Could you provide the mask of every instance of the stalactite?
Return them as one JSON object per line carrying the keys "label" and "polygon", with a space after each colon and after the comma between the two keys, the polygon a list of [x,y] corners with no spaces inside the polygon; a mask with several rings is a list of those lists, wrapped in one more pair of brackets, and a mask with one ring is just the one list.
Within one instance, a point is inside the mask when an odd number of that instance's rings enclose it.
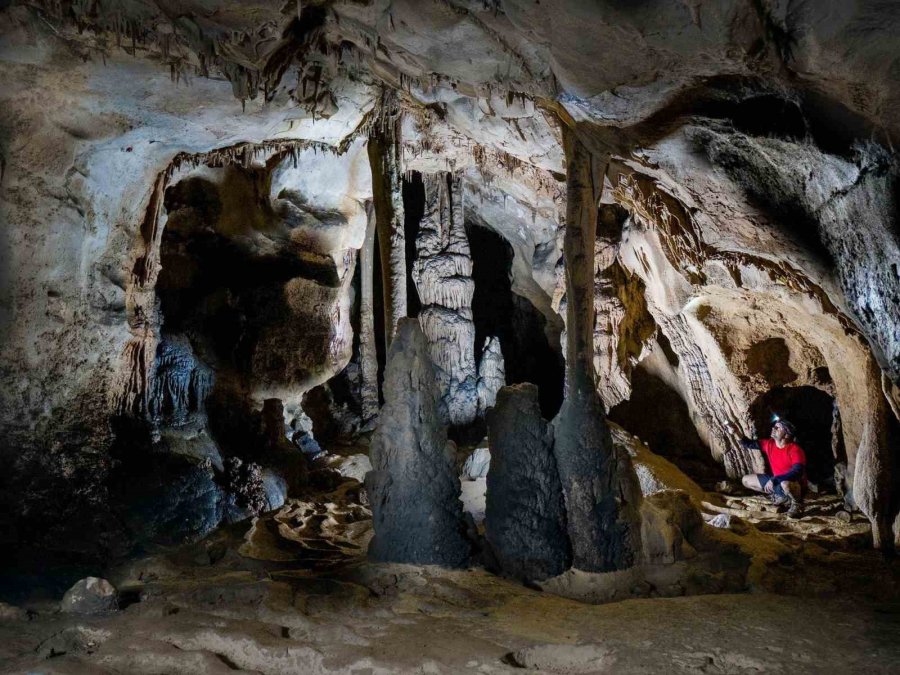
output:
{"label": "stalactite", "polygon": [[563,405],[554,423],[556,441],[554,449],[565,497],[574,568],[597,572],[625,569],[632,566],[640,559],[641,546],[640,523],[640,489],[629,457],[624,451],[613,446],[602,403],[596,390],[593,365],[594,299],[594,244],[597,226],[597,207],[603,184],[603,168],[571,130],[564,128],[563,136],[567,162],[567,209],[564,245],[567,325],[566,351],[567,391]]}
{"label": "stalactite", "polygon": [[378,366],[376,349],[374,319],[374,257],[376,225],[373,205],[370,201],[367,205],[367,228],[363,246],[360,252],[360,283],[361,287],[360,310],[359,347],[360,355],[362,414],[363,421],[367,422],[377,415],[379,407],[378,374]]}
{"label": "stalactite", "polygon": [[394,94],[385,88],[379,106],[379,113],[370,130],[368,146],[368,153],[372,174],[373,199],[382,270],[385,316],[386,347],[394,337],[399,319],[405,317],[408,311],[406,285],[407,275],[405,251],[405,231],[399,151],[400,145],[401,111]]}
{"label": "stalactite", "polygon": [[416,242],[417,255],[412,274],[422,305],[419,317],[435,367],[448,421],[453,425],[465,424],[474,420],[477,414],[477,375],[474,354],[474,326],[471,307],[474,288],[471,257],[463,219],[463,203],[460,178],[449,175],[427,175],[423,177],[425,191],[425,211]]}

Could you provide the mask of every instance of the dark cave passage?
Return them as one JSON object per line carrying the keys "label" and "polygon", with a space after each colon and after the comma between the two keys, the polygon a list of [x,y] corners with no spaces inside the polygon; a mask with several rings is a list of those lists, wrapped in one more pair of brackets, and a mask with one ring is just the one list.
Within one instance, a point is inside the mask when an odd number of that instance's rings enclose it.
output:
{"label": "dark cave passage", "polygon": [[653,452],[668,459],[704,488],[710,489],[724,477],[723,467],[713,460],[710,450],[699,436],[687,406],[680,394],[673,389],[661,378],[640,365],[632,372],[632,393],[630,398],[613,407],[608,414],[609,419],[644,441]]}
{"label": "dark cave passage", "polygon": [[538,386],[541,411],[545,419],[552,419],[558,411],[563,400],[564,368],[562,357],[550,345],[545,332],[546,320],[529,300],[512,292],[510,271],[512,265],[513,249],[503,237],[484,227],[468,223],[466,228],[473,259],[473,278],[475,285],[472,307],[475,330],[475,358],[479,363],[485,340],[489,335],[499,337],[505,364],[507,384],[530,382]]}
{"label": "dark cave passage", "polygon": [[407,317],[418,317],[421,307],[421,303],[416,285],[411,274],[417,255],[416,240],[425,210],[425,190],[421,172],[411,172],[408,176],[404,178],[402,187],[404,210],[405,254],[407,273],[406,277],[408,310]]}
{"label": "dark cave passage", "polygon": [[809,480],[816,485],[833,489],[835,461],[832,429],[835,405],[834,397],[813,386],[787,387],[778,386],[758,397],[751,406],[751,413],[759,439],[769,437],[775,416],[784,417],[797,427],[797,442],[804,450],[807,460],[807,471]]}

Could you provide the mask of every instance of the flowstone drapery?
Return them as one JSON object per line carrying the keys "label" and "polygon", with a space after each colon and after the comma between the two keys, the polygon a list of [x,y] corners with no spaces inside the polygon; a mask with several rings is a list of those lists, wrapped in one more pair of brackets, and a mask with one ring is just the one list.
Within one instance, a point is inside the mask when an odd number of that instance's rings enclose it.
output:
{"label": "flowstone drapery", "polygon": [[417,258],[413,266],[412,275],[422,304],[419,319],[428,342],[445,408],[445,419],[452,425],[467,424],[475,419],[478,408],[477,375],[474,354],[475,328],[471,309],[474,286],[472,278],[472,260],[463,220],[463,195],[459,177],[447,174],[425,176],[425,211],[416,241]]}

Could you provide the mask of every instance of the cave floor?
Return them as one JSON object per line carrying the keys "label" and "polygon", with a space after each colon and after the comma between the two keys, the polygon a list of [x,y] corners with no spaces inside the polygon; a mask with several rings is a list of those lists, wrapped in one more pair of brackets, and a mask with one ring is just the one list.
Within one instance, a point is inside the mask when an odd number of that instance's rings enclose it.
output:
{"label": "cave floor", "polygon": [[[529,588],[479,569],[459,570],[368,563],[363,555],[370,533],[368,513],[351,481],[311,501],[295,501],[249,525],[226,526],[199,543],[157,552],[105,572],[131,604],[114,614],[89,617],[58,613],[56,603],[33,602],[26,615],[0,617],[0,671],[7,672],[76,673],[496,673],[528,668],[548,673],[754,673],[783,670],[799,673],[843,672],[900,673],[900,572],[896,563],[855,545],[828,549],[795,533],[788,537],[744,525],[747,550],[772,551],[746,593],[628,600],[604,605],[590,605]],[[749,511],[748,519],[777,523],[752,496],[720,508]],[[779,538],[775,549],[764,543]]]}

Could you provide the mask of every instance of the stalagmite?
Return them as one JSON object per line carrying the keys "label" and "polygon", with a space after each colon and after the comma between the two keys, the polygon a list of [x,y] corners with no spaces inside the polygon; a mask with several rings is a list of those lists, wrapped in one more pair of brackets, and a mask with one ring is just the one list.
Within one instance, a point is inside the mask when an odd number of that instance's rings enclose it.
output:
{"label": "stalagmite", "polygon": [[567,392],[562,408],[553,423],[556,443],[554,448],[565,498],[574,567],[586,571],[600,572],[628,568],[639,560],[641,543],[639,514],[640,490],[629,458],[613,446],[602,403],[596,390],[593,366],[594,290],[594,244],[596,233],[598,201],[602,187],[603,168],[570,130],[564,129],[564,145],[567,161],[567,223],[564,245],[567,303]]}
{"label": "stalagmite", "polygon": [[490,407],[494,406],[498,391],[505,385],[505,365],[498,337],[489,336],[485,341],[480,364],[478,369],[477,392],[479,415],[484,415]]}
{"label": "stalagmite", "polygon": [[553,451],[553,428],[541,418],[537,387],[529,382],[502,388],[498,393],[496,405],[488,415],[489,437],[491,457],[487,480],[486,515],[486,537],[494,561],[504,574],[525,580],[541,580],[563,573],[572,561],[566,526],[565,505]]}
{"label": "stalagmite", "polygon": [[384,382],[385,401],[371,447],[372,471],[367,474],[365,482],[372,508],[374,536],[369,547],[369,556],[372,560],[457,567],[465,565],[469,555],[469,546],[464,535],[465,528],[453,447],[448,441],[445,426],[439,415],[439,394],[425,338],[417,320],[404,318],[398,325],[398,330],[389,353]]}
{"label": "stalagmite", "polygon": [[445,419],[452,425],[467,424],[475,419],[478,407],[476,366],[474,356],[474,326],[471,307],[474,288],[470,250],[464,227],[462,197],[459,178],[447,175],[425,176],[425,212],[416,242],[417,256],[412,273],[422,305],[419,319],[428,342],[445,408]]}
{"label": "stalagmite", "polygon": [[368,152],[372,175],[373,198],[382,273],[384,301],[386,346],[392,341],[399,319],[406,316],[408,310],[406,286],[407,275],[405,245],[404,212],[402,193],[402,175],[400,171],[400,134],[401,112],[393,93],[386,89],[382,96],[378,118],[371,130],[368,143]]}
{"label": "stalagmite", "polygon": [[376,222],[373,205],[369,204],[367,208],[368,222],[363,246],[360,252],[360,283],[361,289],[360,308],[359,345],[361,370],[361,381],[360,394],[362,402],[362,419],[364,423],[372,419],[378,412],[379,404],[378,379],[378,369],[374,321],[374,257]]}

